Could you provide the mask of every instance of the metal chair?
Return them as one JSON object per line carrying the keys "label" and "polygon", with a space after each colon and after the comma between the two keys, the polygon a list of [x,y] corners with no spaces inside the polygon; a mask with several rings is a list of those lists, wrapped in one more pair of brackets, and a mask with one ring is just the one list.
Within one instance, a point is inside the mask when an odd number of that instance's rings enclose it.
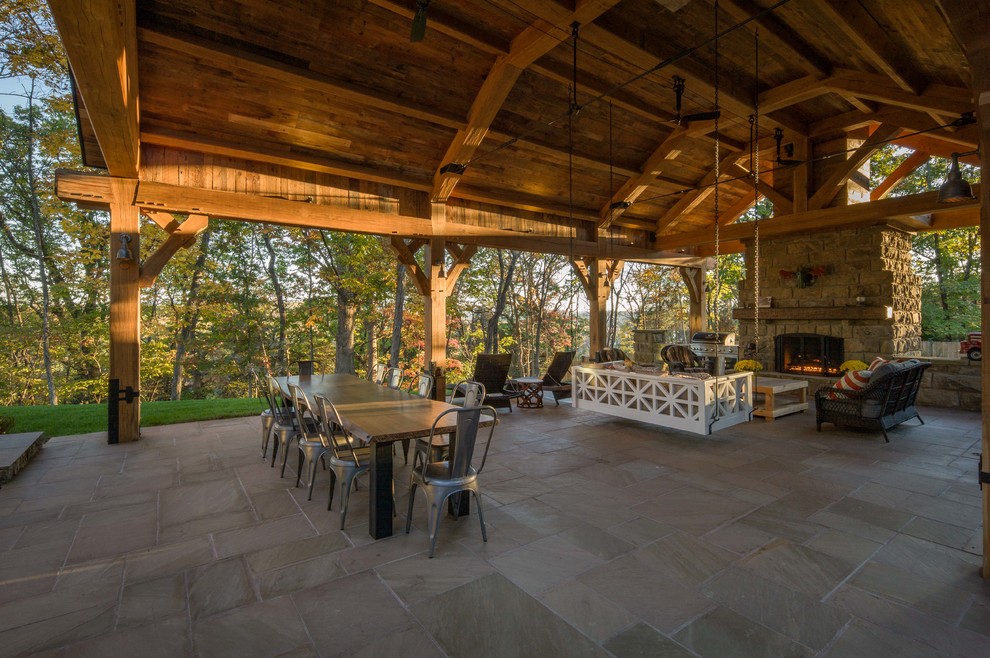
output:
{"label": "metal chair", "polygon": [[308,499],[311,501],[318,462],[330,449],[330,441],[326,434],[326,424],[319,409],[315,408],[301,388],[294,384],[289,384],[289,393],[293,403],[295,415],[299,429],[299,437],[297,443],[299,454],[296,485],[298,488],[304,469],[308,477]]}
{"label": "metal chair", "polygon": [[313,396],[318,416],[323,422],[323,434],[328,442],[330,458],[328,466],[331,473],[331,480],[328,501],[328,511],[332,508],[335,486],[339,478],[341,494],[340,528],[343,529],[345,525],[349,495],[352,483],[357,487],[356,477],[369,469],[371,457],[371,446],[363,445],[343,428],[338,412],[332,402],[324,396],[317,394]]}
{"label": "metal chair", "polygon": [[571,384],[563,381],[566,376],[575,355],[575,351],[561,351],[555,353],[555,356],[543,378],[543,391],[552,393],[557,406],[559,406],[559,399],[563,399],[571,397]]}
{"label": "metal chair", "polygon": [[256,388],[261,394],[265,403],[265,407],[259,416],[261,424],[262,459],[266,459],[268,445],[271,437],[274,431],[275,421],[275,416],[273,413],[273,408],[267,384],[263,382],[256,371],[253,368],[251,371]]}
{"label": "metal chair", "polygon": [[[426,460],[413,470],[410,486],[406,528],[406,533],[410,533],[416,488],[420,486],[426,496],[428,512],[428,531],[430,539],[429,558],[434,556],[442,508],[447,499],[456,494],[469,491],[474,495],[483,539],[487,543],[487,534],[483,514],[483,507],[477,480],[484,467],[497,419],[497,413],[492,406],[477,406],[445,410],[434,421],[427,446],[432,449],[435,439],[443,434],[436,429],[450,422],[450,415],[456,415],[456,431],[450,443],[449,457],[443,461]],[[481,457],[481,462],[477,469],[472,466],[480,424],[489,420],[491,424]]]}
{"label": "metal chair", "polygon": [[371,376],[371,381],[376,384],[383,385],[388,367],[386,364],[380,363],[375,363],[372,369]]}
{"label": "metal chair", "polygon": [[422,398],[429,398],[433,390],[435,382],[435,378],[431,375],[426,373],[420,373],[416,388],[410,391],[412,394]]}
{"label": "metal chair", "polygon": [[387,369],[384,381],[384,385],[390,388],[397,390],[401,389],[403,376],[402,375],[402,369],[397,367]]}
{"label": "metal chair", "polygon": [[295,417],[291,408],[286,402],[284,393],[274,377],[268,376],[268,400],[274,421],[272,433],[279,441],[272,446],[272,455],[271,468],[274,464],[280,449],[282,453],[282,461],[280,477],[284,477],[284,473],[289,443],[298,433],[298,428]]}
{"label": "metal chair", "polygon": [[511,353],[501,354],[481,354],[477,355],[473,380],[484,385],[485,395],[483,403],[498,408],[508,407],[511,414],[512,409],[511,400],[521,397],[523,392],[507,388],[508,372],[511,362]]}
{"label": "metal chair", "polygon": [[[425,437],[417,438],[416,449],[414,456],[414,468],[420,463],[427,461],[442,461],[446,457],[449,446],[449,434],[431,438]],[[485,397],[485,387],[480,383],[468,380],[463,380],[455,385],[448,399],[448,403],[468,408],[480,407]]]}

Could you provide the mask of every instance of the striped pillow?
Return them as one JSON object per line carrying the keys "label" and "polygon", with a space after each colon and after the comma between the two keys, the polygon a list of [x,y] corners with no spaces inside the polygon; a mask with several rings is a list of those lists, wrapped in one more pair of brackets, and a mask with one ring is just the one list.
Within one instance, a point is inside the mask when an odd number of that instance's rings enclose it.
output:
{"label": "striped pillow", "polygon": [[[869,384],[871,373],[869,370],[859,370],[861,371],[849,370],[833,385],[833,389],[857,392],[861,390]],[[842,396],[830,392],[828,397],[831,399],[840,399]]]}
{"label": "striped pillow", "polygon": [[868,367],[868,371],[874,371],[878,367],[882,365],[888,361],[881,357],[875,357]]}

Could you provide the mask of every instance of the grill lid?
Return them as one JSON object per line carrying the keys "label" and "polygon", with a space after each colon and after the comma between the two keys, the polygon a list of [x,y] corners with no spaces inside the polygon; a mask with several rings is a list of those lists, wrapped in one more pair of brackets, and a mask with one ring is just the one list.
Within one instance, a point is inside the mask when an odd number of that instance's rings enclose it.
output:
{"label": "grill lid", "polygon": [[691,338],[691,343],[706,344],[717,344],[727,346],[736,346],[736,334],[731,332],[695,332]]}

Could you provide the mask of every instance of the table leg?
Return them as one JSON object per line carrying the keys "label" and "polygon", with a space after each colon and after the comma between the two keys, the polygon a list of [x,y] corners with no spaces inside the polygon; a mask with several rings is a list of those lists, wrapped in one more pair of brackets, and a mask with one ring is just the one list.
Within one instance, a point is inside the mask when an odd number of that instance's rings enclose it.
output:
{"label": "table leg", "polygon": [[387,442],[374,442],[369,472],[370,481],[369,504],[369,534],[375,539],[381,539],[392,535],[393,516],[392,479],[392,444]]}

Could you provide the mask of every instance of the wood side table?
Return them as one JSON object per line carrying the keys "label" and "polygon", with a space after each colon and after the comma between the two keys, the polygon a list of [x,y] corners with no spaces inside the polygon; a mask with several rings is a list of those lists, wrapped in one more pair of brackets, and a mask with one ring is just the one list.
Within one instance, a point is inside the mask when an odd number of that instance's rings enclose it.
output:
{"label": "wood side table", "polygon": [[[804,411],[808,409],[807,395],[808,381],[772,378],[763,378],[756,376],[754,388],[756,392],[764,395],[763,405],[754,409],[752,415],[762,417],[768,422],[780,416]],[[793,394],[780,401],[776,396],[783,393]]]}
{"label": "wood side table", "polygon": [[536,377],[520,377],[511,380],[511,384],[523,394],[517,401],[517,408],[542,408],[544,392],[543,389],[543,379]]}

